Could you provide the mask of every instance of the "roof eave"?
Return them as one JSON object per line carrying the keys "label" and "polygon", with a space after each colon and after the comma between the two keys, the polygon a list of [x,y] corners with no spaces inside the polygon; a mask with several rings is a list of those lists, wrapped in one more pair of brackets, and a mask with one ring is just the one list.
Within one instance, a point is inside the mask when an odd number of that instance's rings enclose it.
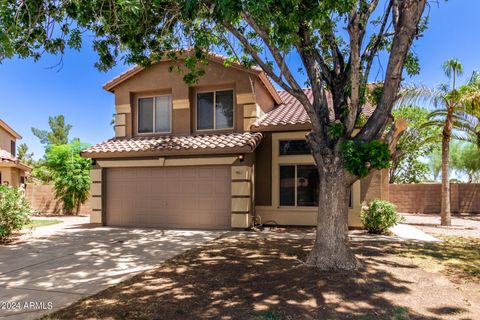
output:
{"label": "roof eave", "polygon": [[311,130],[312,128],[311,123],[297,123],[293,124],[287,124],[267,125],[251,126],[250,129],[253,132],[273,132],[294,131],[300,131]]}
{"label": "roof eave", "polygon": [[7,123],[0,119],[0,127],[2,128],[17,139],[22,139],[22,136],[7,124]]}
{"label": "roof eave", "polygon": [[17,160],[17,161],[0,162],[0,167],[9,168],[15,168],[28,172],[29,172],[33,169],[31,167],[27,165],[22,163]]}
{"label": "roof eave", "polygon": [[[252,125],[250,128],[251,132],[273,132],[294,131],[298,131],[311,130],[312,126],[310,122],[305,122],[307,123],[297,123],[287,124],[265,125]],[[359,125],[355,125],[355,129],[360,129],[364,126]]]}
{"label": "roof eave", "polygon": [[269,93],[270,93],[277,104],[277,105],[281,105],[283,102],[276,89],[275,89],[265,73],[262,70],[258,76],[267,89]]}
{"label": "roof eave", "polygon": [[118,152],[82,152],[81,156],[85,158],[99,159],[102,158],[128,158],[151,157],[159,157],[182,156],[207,156],[227,154],[250,153],[254,151],[260,142],[260,141],[254,146],[247,146],[234,148],[224,149],[204,149],[186,150],[164,151],[140,151]]}

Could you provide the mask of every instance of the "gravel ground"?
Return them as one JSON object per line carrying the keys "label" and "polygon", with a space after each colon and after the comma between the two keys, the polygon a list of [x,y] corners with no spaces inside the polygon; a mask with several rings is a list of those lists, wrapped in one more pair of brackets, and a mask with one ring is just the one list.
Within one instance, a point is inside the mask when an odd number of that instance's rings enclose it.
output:
{"label": "gravel ground", "polygon": [[456,236],[467,236],[480,238],[480,215],[452,215],[452,226],[448,227],[440,226],[440,214],[401,214],[407,219],[405,223],[416,227],[429,234],[438,234]]}

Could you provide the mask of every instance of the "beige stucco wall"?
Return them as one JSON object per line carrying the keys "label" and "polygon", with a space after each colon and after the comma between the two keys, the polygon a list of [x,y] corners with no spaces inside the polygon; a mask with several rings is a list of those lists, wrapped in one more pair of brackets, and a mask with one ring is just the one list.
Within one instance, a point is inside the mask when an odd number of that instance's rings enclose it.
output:
{"label": "beige stucco wall", "polygon": [[268,92],[265,86],[261,81],[257,79],[255,82],[255,89],[256,87],[255,93],[256,103],[258,107],[257,116],[260,117],[264,114],[270,111],[274,108],[275,104],[275,102],[271,95]]}
{"label": "beige stucco wall", "polygon": [[9,185],[13,187],[19,187],[20,185],[20,177],[26,173],[24,171],[17,168],[9,167],[0,167],[1,179],[1,183],[8,182]]}
{"label": "beige stucco wall", "polygon": [[12,168],[6,167],[0,167],[1,180],[0,183],[2,183],[2,185],[5,181],[11,184],[12,174],[11,175]]}
{"label": "beige stucco wall", "polygon": [[181,73],[169,71],[170,62],[165,61],[153,65],[131,77],[114,88],[116,111],[116,135],[128,137],[136,136],[137,110],[137,102],[139,97],[158,95],[170,95],[172,99],[172,126],[170,134],[179,135],[186,135],[195,133],[196,123],[195,104],[196,92],[200,90],[210,90],[233,89],[235,106],[234,115],[234,129],[225,131],[243,131],[244,127],[243,120],[243,106],[258,102],[264,112],[273,108],[274,103],[272,98],[264,86],[255,75],[249,73],[236,68],[226,68],[222,64],[211,61],[205,68],[206,72],[194,86],[188,86],[184,81]]}
{"label": "beige stucco wall", "polygon": [[17,139],[2,128],[0,126],[0,148],[5,150],[9,152],[11,152],[11,143],[12,139],[14,141]]}

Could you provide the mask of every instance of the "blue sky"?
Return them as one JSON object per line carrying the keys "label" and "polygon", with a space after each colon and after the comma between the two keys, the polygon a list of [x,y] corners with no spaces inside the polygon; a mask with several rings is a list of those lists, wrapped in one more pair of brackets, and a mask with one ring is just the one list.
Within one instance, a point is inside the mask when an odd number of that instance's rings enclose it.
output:
{"label": "blue sky", "polygon": [[[101,89],[103,84],[126,69],[126,66],[120,65],[105,73],[95,69],[93,65],[97,58],[91,47],[89,39],[85,39],[84,46],[80,52],[68,51],[62,58],[62,68],[55,67],[60,61],[60,57],[45,56],[38,62],[16,59],[4,61],[0,66],[0,118],[8,123],[23,136],[23,140],[35,154],[35,158],[43,156],[43,149],[38,140],[31,132],[31,126],[47,130],[48,116],[64,114],[68,123],[72,124],[71,138],[77,137],[85,142],[93,144],[112,137],[114,132],[109,124],[114,110],[113,95]],[[422,68],[420,75],[406,81],[421,82],[428,85],[435,85],[445,80],[440,67],[443,61],[454,56],[463,63],[466,77],[475,69],[480,69],[480,36],[477,21],[480,10],[480,1],[476,0],[439,0],[439,5],[434,1],[430,1],[430,25],[423,38],[416,42],[415,49],[420,58]]]}

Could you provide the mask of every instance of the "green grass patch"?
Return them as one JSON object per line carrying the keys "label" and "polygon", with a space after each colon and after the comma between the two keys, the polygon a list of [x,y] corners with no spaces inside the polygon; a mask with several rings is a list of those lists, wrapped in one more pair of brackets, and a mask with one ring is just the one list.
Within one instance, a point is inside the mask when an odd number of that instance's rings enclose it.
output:
{"label": "green grass patch", "polygon": [[272,310],[269,310],[265,311],[257,312],[252,318],[252,320],[283,320],[283,317],[277,312]]}
{"label": "green grass patch", "polygon": [[62,221],[54,219],[32,219],[28,224],[24,226],[24,229],[29,229],[46,226],[58,224],[62,222]]}
{"label": "green grass patch", "polygon": [[412,259],[423,268],[434,271],[444,272],[448,275],[458,280],[471,281],[480,281],[480,238],[453,236],[435,235],[444,242],[439,243],[415,243],[407,245],[397,249],[397,254]]}

